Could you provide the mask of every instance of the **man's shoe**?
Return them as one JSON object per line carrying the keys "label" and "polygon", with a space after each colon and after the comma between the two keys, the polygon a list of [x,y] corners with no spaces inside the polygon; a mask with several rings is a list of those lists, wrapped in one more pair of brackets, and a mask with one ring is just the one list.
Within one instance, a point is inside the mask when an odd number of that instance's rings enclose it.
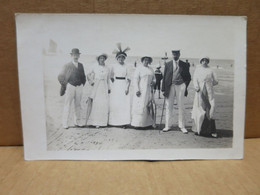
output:
{"label": "man's shoe", "polygon": [[188,132],[186,128],[180,128],[181,131],[185,134],[189,133]]}
{"label": "man's shoe", "polygon": [[166,132],[170,130],[170,128],[168,127],[166,127],[161,131]]}
{"label": "man's shoe", "polygon": [[215,138],[219,138],[218,137],[217,133],[213,133],[212,132],[211,137]]}

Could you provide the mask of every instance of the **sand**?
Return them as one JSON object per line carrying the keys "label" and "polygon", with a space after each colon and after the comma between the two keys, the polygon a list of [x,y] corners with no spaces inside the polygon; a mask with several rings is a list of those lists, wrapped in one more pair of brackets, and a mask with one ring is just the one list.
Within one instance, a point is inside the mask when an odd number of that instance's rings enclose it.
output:
{"label": "sand", "polygon": [[[62,66],[70,58],[62,56],[45,56],[43,60],[44,74],[44,84],[46,116],[47,150],[100,150],[143,149],[148,149],[193,148],[228,148],[232,147],[233,131],[233,80],[234,80],[233,69],[230,65],[230,61],[226,60],[216,61],[212,61],[212,67],[217,74],[219,79],[219,85],[215,87],[216,101],[216,125],[218,133],[220,137],[216,139],[207,137],[196,136],[191,130],[192,126],[191,113],[193,103],[194,93],[192,81],[188,89],[189,94],[185,101],[185,112],[186,126],[189,132],[188,134],[183,134],[177,127],[177,106],[175,106],[175,114],[173,120],[173,129],[167,133],[160,132],[165,122],[164,116],[163,119],[163,125],[159,125],[162,112],[163,99],[158,99],[157,94],[155,95],[157,106],[157,121],[158,129],[137,130],[130,127],[125,129],[114,127],[107,127],[98,129],[89,127],[62,129],[61,120],[63,108],[64,98],[59,95],[60,86],[57,80],[57,76]],[[86,100],[91,89],[88,83],[84,88],[82,102],[82,120],[84,121],[86,106]],[[93,59],[87,61],[87,56],[80,59],[84,65],[86,73],[91,68],[85,64],[95,64]],[[72,119],[74,110],[72,108],[70,116],[70,125],[73,126]],[[127,62],[131,65],[137,58],[133,57]],[[190,70],[192,75],[194,71],[195,67],[191,66]],[[156,66],[156,59],[154,62],[153,66]],[[217,69],[217,64],[220,67]],[[192,61],[196,63],[196,60]]]}

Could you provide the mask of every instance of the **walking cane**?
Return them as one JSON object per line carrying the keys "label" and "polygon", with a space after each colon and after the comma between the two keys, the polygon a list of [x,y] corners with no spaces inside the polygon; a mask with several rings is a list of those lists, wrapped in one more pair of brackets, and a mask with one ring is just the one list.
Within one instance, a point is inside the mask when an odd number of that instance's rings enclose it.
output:
{"label": "walking cane", "polygon": [[166,98],[164,96],[164,100],[163,105],[161,118],[160,123],[160,127],[162,123],[162,121],[164,111]]}
{"label": "walking cane", "polygon": [[[164,96],[164,100],[163,105],[161,118],[160,123],[160,128],[162,123],[163,113],[164,111],[166,98]],[[164,60],[164,64],[165,64],[167,59],[168,59],[167,54],[167,52],[165,52],[165,56],[162,58],[160,59]],[[160,134],[160,129],[159,132]]]}

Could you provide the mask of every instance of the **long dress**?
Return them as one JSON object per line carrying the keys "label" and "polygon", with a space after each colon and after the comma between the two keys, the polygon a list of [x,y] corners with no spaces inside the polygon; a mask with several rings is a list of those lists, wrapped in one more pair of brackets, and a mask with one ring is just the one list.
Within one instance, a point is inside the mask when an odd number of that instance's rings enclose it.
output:
{"label": "long dress", "polygon": [[217,77],[216,75],[211,68],[199,65],[196,69],[194,73],[193,80],[194,88],[199,90],[200,91],[195,93],[195,94],[192,113],[192,116],[191,116],[195,123],[195,128],[194,126],[193,131],[197,132],[199,134],[203,134],[208,135],[216,132],[215,121],[215,98],[213,86],[217,85],[218,83]]}
{"label": "long dress", "polygon": [[[155,77],[154,72],[152,68],[141,65],[141,66],[137,67],[134,74],[134,80],[133,78],[134,85],[134,89],[132,111],[132,118],[131,125],[135,127],[145,127],[153,125],[154,123],[152,115],[149,113],[148,109],[148,105],[149,103],[152,99],[153,98],[151,82],[155,82]],[[137,97],[136,93],[139,89],[141,93],[140,97]]]}
{"label": "long dress", "polygon": [[125,92],[129,84],[130,80],[129,72],[127,66],[128,65],[124,65],[116,64],[111,68],[111,78],[114,78],[114,82],[111,86],[110,103],[109,124],[110,125],[119,126],[126,125],[130,124],[131,120],[131,114],[130,95],[130,91],[126,96]]}
{"label": "long dress", "polygon": [[91,112],[89,117],[88,124],[88,125],[99,126],[107,126],[108,122],[109,106],[109,99],[108,90],[110,89],[110,85],[109,76],[110,78],[109,68],[105,66],[98,65],[90,72],[91,76],[94,80],[89,82],[95,83],[94,84],[90,97],[91,98],[93,99]]}

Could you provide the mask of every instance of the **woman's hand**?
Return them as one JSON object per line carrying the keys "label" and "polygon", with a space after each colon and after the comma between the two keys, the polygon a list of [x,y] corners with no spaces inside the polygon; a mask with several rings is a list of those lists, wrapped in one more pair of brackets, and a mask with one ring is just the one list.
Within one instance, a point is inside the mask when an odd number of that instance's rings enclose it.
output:
{"label": "woman's hand", "polygon": [[140,97],[141,96],[141,92],[139,91],[136,92],[137,97]]}
{"label": "woman's hand", "polygon": [[87,98],[89,99],[85,102],[88,103],[89,100],[90,102],[94,100],[90,97]]}
{"label": "woman's hand", "polygon": [[129,89],[126,89],[125,91],[125,95],[128,95],[129,91]]}

